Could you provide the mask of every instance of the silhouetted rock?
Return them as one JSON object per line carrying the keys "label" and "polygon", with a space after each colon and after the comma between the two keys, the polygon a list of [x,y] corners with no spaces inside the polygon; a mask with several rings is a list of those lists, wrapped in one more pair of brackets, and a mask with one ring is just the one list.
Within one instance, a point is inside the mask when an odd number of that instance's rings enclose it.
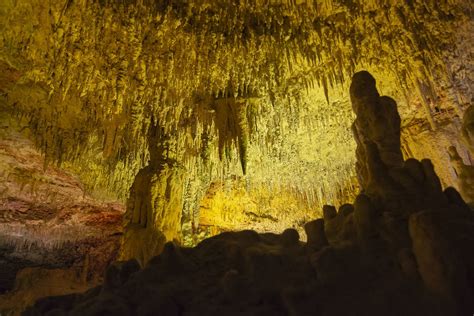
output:
{"label": "silhouetted rock", "polygon": [[420,212],[412,215],[409,221],[409,229],[413,244],[413,251],[417,261],[418,269],[426,287],[441,297],[456,310],[458,315],[470,314],[474,308],[473,293],[472,272],[474,255],[461,244],[472,246],[474,241],[472,230],[474,219],[472,215],[459,217],[447,210],[437,210]]}
{"label": "silhouetted rock", "polygon": [[369,181],[370,174],[366,163],[369,158],[366,147],[368,143],[373,143],[376,147],[379,153],[381,161],[387,166],[392,167],[399,167],[403,164],[403,159],[400,147],[400,119],[395,101],[388,97],[380,97],[376,87],[375,79],[367,72],[363,71],[356,73],[353,77],[350,92],[351,100],[353,109],[356,115],[356,119],[352,127],[357,145],[356,156],[357,154],[357,172],[359,181],[362,188],[365,189],[369,186]]}
{"label": "silhouetted rock", "polygon": [[323,208],[323,216],[324,220],[330,220],[336,217],[337,215],[337,211],[335,207],[330,205],[324,205]]}
{"label": "silhouetted rock", "polygon": [[318,219],[313,221],[312,221],[305,224],[304,227],[307,237],[307,245],[309,249],[313,250],[317,249],[321,249],[329,244],[325,234],[324,227],[324,219]]}

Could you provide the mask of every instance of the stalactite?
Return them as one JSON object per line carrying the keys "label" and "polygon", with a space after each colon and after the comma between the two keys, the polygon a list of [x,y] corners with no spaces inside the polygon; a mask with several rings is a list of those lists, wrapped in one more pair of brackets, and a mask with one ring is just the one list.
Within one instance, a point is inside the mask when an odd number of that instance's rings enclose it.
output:
{"label": "stalactite", "polygon": [[437,127],[432,115],[431,107],[422,90],[420,81],[417,81],[417,91],[422,103],[423,107],[425,111],[426,116],[428,120],[432,130],[436,130]]}
{"label": "stalactite", "polygon": [[[369,67],[393,84],[386,89],[395,90],[401,85],[407,94],[407,104],[399,107],[406,118],[419,115],[412,93],[417,90],[426,112],[425,119],[435,128],[436,122],[418,82],[436,83],[434,90],[469,96],[470,85],[444,74],[459,45],[456,32],[460,25],[451,21],[467,19],[466,3],[460,0],[440,3],[436,9],[428,1],[317,1],[313,3],[297,1],[241,2],[235,5],[222,1],[187,1],[180,6],[169,3],[94,1],[59,1],[21,0],[6,5],[3,12],[1,60],[9,60],[24,72],[21,81],[8,95],[9,103],[20,115],[24,115],[38,146],[46,153],[46,163],[59,161],[77,170],[95,186],[108,186],[124,199],[135,175],[148,161],[147,135],[152,120],[163,120],[167,131],[178,130],[173,148],[182,165],[189,166],[189,178],[205,172],[207,178],[219,178],[225,170],[237,170],[233,163],[237,162],[249,181],[268,183],[270,174],[303,192],[331,177],[337,166],[342,170],[353,163],[350,157],[339,157],[337,146],[354,146],[347,138],[350,119],[340,113],[349,106],[338,102],[348,96],[337,93],[356,69]],[[253,122],[245,118],[244,109],[235,99],[247,99],[252,94],[258,95],[260,111]],[[331,187],[344,185],[330,180],[309,199],[318,203],[336,194]],[[204,99],[221,99],[213,110],[210,104],[215,101],[194,102],[197,94]],[[304,170],[309,170],[314,179],[297,183]],[[306,149],[321,152],[316,160],[309,161]],[[466,106],[455,101],[451,106],[460,114]],[[83,159],[90,162],[92,172],[75,162]],[[262,160],[262,171],[252,169],[258,159]],[[197,115],[201,107],[210,109],[206,114]],[[443,110],[449,107],[444,103],[436,105]],[[322,146],[333,147],[331,151],[321,150]],[[218,160],[227,152],[229,159]],[[340,174],[349,182],[350,175]],[[455,84],[467,86],[460,89]]]}

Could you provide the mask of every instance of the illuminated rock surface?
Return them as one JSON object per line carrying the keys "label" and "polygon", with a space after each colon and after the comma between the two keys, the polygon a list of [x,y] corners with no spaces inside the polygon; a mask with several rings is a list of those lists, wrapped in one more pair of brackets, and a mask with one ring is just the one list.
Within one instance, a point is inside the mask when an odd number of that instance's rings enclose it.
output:
{"label": "illuminated rock surface", "polygon": [[[409,160],[386,163],[376,141],[378,133],[366,133],[363,155],[358,155],[358,165],[367,171],[368,181],[360,184],[365,194],[358,195],[353,205],[346,204],[338,210],[331,206],[323,207],[324,219],[318,219],[305,225],[309,243],[302,243],[296,230],[288,229],[280,234],[259,234],[254,231],[228,232],[206,239],[193,248],[183,248],[168,242],[160,255],[152,259],[144,269],[140,270],[137,261],[113,264],[107,271],[104,285],[81,295],[51,298],[40,301],[26,314],[35,315],[49,312],[60,315],[68,311],[72,315],[147,315],[157,313],[165,315],[422,315],[462,315],[470,313],[474,307],[474,255],[472,251],[474,244],[474,212],[469,208],[455,189],[449,187],[444,191],[430,161]],[[374,82],[368,87],[359,85],[374,79],[367,73],[356,73],[351,87],[360,87],[361,91],[351,89],[353,106],[357,113],[356,126],[364,126],[370,118],[374,99],[358,98],[368,92],[379,98]],[[389,123],[397,120],[396,102],[390,101],[393,106],[385,117]],[[396,147],[390,147],[390,152],[396,152]],[[399,135],[394,128],[390,133]]]}
{"label": "illuminated rock surface", "polygon": [[150,129],[148,138],[149,144],[154,144],[155,148],[150,149],[150,160],[148,165],[140,170],[136,176],[130,190],[130,194],[127,204],[127,211],[125,215],[125,235],[122,243],[121,252],[122,259],[137,258],[143,266],[154,256],[161,252],[166,240],[178,240],[180,231],[184,180],[183,171],[170,151],[170,136],[166,134],[161,126],[157,125]]}
{"label": "illuminated rock surface", "polygon": [[[5,115],[15,118],[50,163],[58,163],[80,177],[87,191],[126,200],[137,173],[148,164],[150,158],[149,129],[158,121],[171,137],[170,149],[183,172],[181,221],[178,236],[183,244],[192,245],[211,231],[218,232],[232,227],[276,231],[282,228],[271,219],[283,217],[286,225],[301,230],[305,212],[294,212],[295,209],[319,210],[329,202],[341,205],[353,199],[358,189],[354,167],[354,142],[349,128],[353,120],[347,79],[357,70],[366,69],[383,80],[381,92],[398,100],[402,126],[404,157],[431,158],[436,166],[446,165],[450,161],[445,149],[454,144],[465,159],[465,151],[456,142],[453,127],[471,101],[473,82],[473,26],[470,2],[464,0],[388,1],[249,1],[231,2],[226,0],[160,1],[77,1],[5,0],[0,5],[0,57],[2,104]],[[209,223],[207,213],[205,225],[199,225],[203,199],[214,205],[227,205],[233,209],[232,220]],[[453,170],[438,170],[444,186],[454,185],[456,181]],[[235,198],[243,185],[248,203],[236,203]],[[285,196],[290,203],[284,204],[273,198],[257,200],[259,196]],[[216,182],[221,191],[211,197],[207,196]],[[433,139],[443,140],[447,146],[436,146]],[[217,218],[227,218],[226,211]]]}
{"label": "illuminated rock surface", "polygon": [[[413,212],[447,207],[460,199],[450,186],[457,188],[466,202],[472,201],[472,140],[474,68],[474,24],[471,1],[461,0],[314,0],[266,0],[244,1],[214,0],[0,0],[0,192],[6,256],[19,252],[13,245],[26,243],[44,268],[59,268],[58,274],[35,270],[36,262],[19,259],[1,275],[11,289],[15,270],[30,267],[19,274],[17,284],[28,284],[23,280],[39,278],[59,291],[58,275],[67,280],[86,260],[85,252],[92,252],[91,262],[100,261],[92,271],[97,275],[115,255],[120,241],[119,259],[126,260],[135,257],[143,267],[169,240],[186,247],[196,246],[202,240],[225,231],[250,230],[279,233],[288,228],[284,243],[294,240],[296,230],[313,251],[323,246],[356,241],[369,248],[363,241],[379,234],[395,253],[407,275],[421,275],[428,287],[440,290],[446,298],[461,284],[427,270],[449,246],[437,246],[439,238],[424,233],[425,229],[438,230],[437,222],[445,217],[431,214],[411,218]],[[350,89],[350,78],[359,70],[368,70],[378,81],[377,90]],[[411,233],[431,247],[425,254],[416,244],[411,252]],[[345,258],[345,253],[332,249],[323,258]],[[64,243],[82,245],[90,237],[96,241],[89,246],[67,247]],[[414,255],[425,264],[418,269],[413,263]],[[397,101],[398,115],[393,100],[380,95],[388,95]],[[459,154],[448,153],[453,145]],[[258,244],[263,253],[268,245]],[[448,260],[449,267],[459,265]],[[318,266],[326,267],[325,259]]]}
{"label": "illuminated rock surface", "polygon": [[452,146],[448,149],[451,161],[456,173],[457,177],[458,186],[461,194],[467,203],[472,204],[474,201],[474,166],[466,165],[454,146]]}
{"label": "illuminated rock surface", "polygon": [[4,120],[0,120],[0,164],[1,168],[0,177],[0,291],[5,295],[0,296],[0,313],[7,311],[20,311],[42,297],[83,291],[98,284],[102,279],[106,267],[117,258],[122,228],[123,207],[117,203],[102,203],[84,193],[82,184],[69,173],[50,165],[43,171],[44,159],[31,143],[16,131],[15,126]]}
{"label": "illuminated rock surface", "polygon": [[463,117],[462,130],[462,135],[464,140],[468,145],[471,151],[474,151],[474,106],[471,105],[465,112]]}

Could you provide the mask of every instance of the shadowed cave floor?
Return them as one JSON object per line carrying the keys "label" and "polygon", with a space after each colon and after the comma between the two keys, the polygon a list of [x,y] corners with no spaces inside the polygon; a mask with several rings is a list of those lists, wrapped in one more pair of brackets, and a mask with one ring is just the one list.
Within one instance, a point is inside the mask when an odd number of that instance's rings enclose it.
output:
{"label": "shadowed cave floor", "polygon": [[[145,269],[141,270],[135,260],[114,265],[108,269],[105,284],[83,294],[43,299],[25,315],[63,315],[67,310],[69,315],[449,315],[453,313],[450,302],[438,294],[428,291],[424,288],[411,257],[393,256],[385,248],[375,245],[371,251],[354,245],[327,246],[316,252],[307,244],[300,242],[296,231],[290,229],[280,234],[258,234],[253,231],[226,233],[207,239],[194,248],[180,248],[171,243],[167,244],[162,254],[151,261]],[[474,223],[470,215],[470,224]]]}

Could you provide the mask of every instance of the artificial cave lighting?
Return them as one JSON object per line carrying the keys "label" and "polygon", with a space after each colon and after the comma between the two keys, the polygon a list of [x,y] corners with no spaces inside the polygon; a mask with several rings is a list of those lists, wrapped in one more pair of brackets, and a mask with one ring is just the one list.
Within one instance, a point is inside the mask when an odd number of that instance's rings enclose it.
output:
{"label": "artificial cave lighting", "polygon": [[[0,311],[19,313],[39,297],[79,292],[102,283],[106,267],[113,262],[134,259],[143,267],[161,253],[170,250],[168,242],[191,248],[221,233],[248,230],[265,234],[286,232],[283,245],[297,233],[302,241],[314,244],[314,230],[321,239],[315,243],[327,246],[345,236],[346,215],[356,208],[361,192],[376,195],[383,207],[404,209],[388,202],[393,196],[376,191],[372,182],[389,191],[376,178],[373,159],[374,153],[363,144],[368,140],[377,144],[382,163],[390,167],[387,177],[406,180],[405,161],[430,159],[443,190],[453,186],[467,203],[474,203],[473,134],[474,40],[473,4],[465,0],[238,0],[1,0],[0,5],[0,238],[0,249],[6,249],[0,259],[6,273],[0,275]],[[377,94],[393,97],[396,107],[387,99],[357,100],[357,91],[366,92],[364,87],[351,90],[353,75],[367,70],[377,81]],[[368,115],[356,109],[357,102],[395,109],[400,117],[382,112]],[[37,276],[43,285],[28,290],[22,285],[13,291],[16,273],[17,285]],[[416,221],[413,234],[423,235]],[[385,156],[396,153],[395,163]],[[387,220],[409,222],[396,216]],[[62,277],[70,283],[57,285]],[[402,204],[412,200],[399,197]],[[324,217],[324,224],[313,220]],[[326,236],[319,235],[323,225]]]}

